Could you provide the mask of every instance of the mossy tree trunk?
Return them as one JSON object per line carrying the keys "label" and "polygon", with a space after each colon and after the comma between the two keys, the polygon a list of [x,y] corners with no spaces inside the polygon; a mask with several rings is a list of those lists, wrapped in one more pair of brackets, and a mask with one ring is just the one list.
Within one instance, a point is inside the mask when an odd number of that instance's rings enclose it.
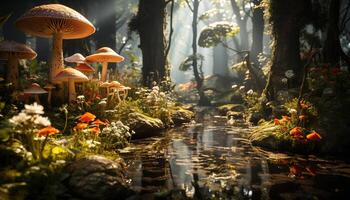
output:
{"label": "mossy tree trunk", "polygon": [[139,0],[139,9],[137,14],[132,20],[129,25],[130,29],[137,31],[140,37],[140,46],[142,53],[142,59],[143,63],[142,72],[142,81],[143,85],[148,87],[152,87],[153,82],[159,83],[166,78],[165,55],[165,42],[166,40],[164,35],[165,19],[165,14],[166,0]]}
{"label": "mossy tree trunk", "polygon": [[311,9],[311,4],[310,0],[286,0],[282,1],[278,0],[266,0],[269,20],[271,24],[272,42],[272,56],[271,60],[268,64],[270,68],[269,76],[263,94],[269,100],[274,100],[276,91],[280,90],[282,85],[281,79],[285,77],[285,72],[292,69],[295,75],[291,80],[290,86],[298,87],[300,84],[302,69],[300,57],[300,44],[299,40],[301,28],[305,25],[306,17]]}

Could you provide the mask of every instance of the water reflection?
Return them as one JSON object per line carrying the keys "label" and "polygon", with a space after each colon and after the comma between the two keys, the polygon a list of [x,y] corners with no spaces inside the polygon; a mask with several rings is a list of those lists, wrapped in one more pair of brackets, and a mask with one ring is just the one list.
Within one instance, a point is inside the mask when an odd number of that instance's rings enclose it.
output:
{"label": "water reflection", "polygon": [[131,187],[140,194],[153,196],[164,195],[169,199],[195,198],[200,199],[328,199],[332,198],[343,199],[349,193],[350,181],[350,165],[344,162],[332,160],[323,160],[313,156],[291,156],[259,151],[251,146],[249,142],[245,139],[245,135],[249,130],[243,127],[226,126],[226,119],[208,115],[204,115],[196,119],[201,122],[163,132],[162,136],[134,141],[132,145],[121,152],[128,165],[128,175],[131,180]]}

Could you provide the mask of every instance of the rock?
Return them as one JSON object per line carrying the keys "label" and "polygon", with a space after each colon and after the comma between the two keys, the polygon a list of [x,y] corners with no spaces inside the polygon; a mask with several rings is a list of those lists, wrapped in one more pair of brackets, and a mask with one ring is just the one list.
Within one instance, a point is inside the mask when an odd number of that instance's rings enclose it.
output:
{"label": "rock", "polygon": [[228,111],[226,115],[227,115],[228,119],[232,119],[230,118],[237,119],[243,119],[243,113],[242,112]]}
{"label": "rock", "polygon": [[69,175],[67,179],[67,186],[73,194],[79,198],[88,199],[116,199],[117,196],[119,200],[120,199],[124,199],[133,194],[126,186],[126,179],[124,176],[124,169],[122,160],[114,161],[101,156],[92,155],[80,158],[76,160],[71,164],[67,166],[66,170]]}
{"label": "rock", "polygon": [[150,117],[146,115],[137,112],[133,112],[128,115],[128,119],[126,123],[135,133],[132,137],[135,138],[139,138],[152,136],[159,132],[161,130],[165,128],[164,123],[159,119]]}
{"label": "rock", "polygon": [[221,115],[228,115],[226,114],[230,111],[238,112],[242,112],[246,109],[245,108],[243,105],[239,104],[225,104],[227,105],[223,105],[219,107],[218,106],[218,110]]}
{"label": "rock", "polygon": [[194,113],[193,112],[179,107],[178,109],[174,110],[171,111],[171,118],[175,125],[180,124],[181,124],[189,122],[193,119],[194,115]]}

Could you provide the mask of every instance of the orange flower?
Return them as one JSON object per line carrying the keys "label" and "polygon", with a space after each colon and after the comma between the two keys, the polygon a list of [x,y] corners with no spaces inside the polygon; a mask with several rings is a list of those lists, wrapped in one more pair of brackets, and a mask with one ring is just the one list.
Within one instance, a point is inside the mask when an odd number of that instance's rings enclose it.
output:
{"label": "orange flower", "polygon": [[41,137],[41,136],[45,136],[46,138],[46,136],[55,134],[59,133],[59,130],[51,126],[49,126],[44,128],[43,128],[39,130],[37,134]]}
{"label": "orange flower", "polygon": [[86,112],[86,113],[82,115],[79,119],[79,121],[83,122],[88,123],[95,120],[96,116],[88,112]]}
{"label": "orange flower", "polygon": [[282,116],[282,120],[281,118],[280,123],[282,123],[283,124],[288,122],[289,120],[290,122],[290,117],[288,116]]}
{"label": "orange flower", "polygon": [[301,102],[300,105],[300,107],[304,110],[308,109],[309,107],[310,106],[305,103]]}
{"label": "orange flower", "polygon": [[322,139],[321,135],[315,131],[312,131],[311,133],[307,135],[307,139],[312,140],[318,140]]}
{"label": "orange flower", "polygon": [[301,127],[296,127],[291,130],[290,131],[290,135],[294,137],[300,137],[302,135],[302,131]]}
{"label": "orange flower", "polygon": [[100,131],[100,128],[98,127],[93,127],[89,129],[89,131],[97,135],[99,135]]}
{"label": "orange flower", "polygon": [[94,125],[98,126],[102,125],[106,125],[106,123],[98,119],[93,122],[91,123]]}
{"label": "orange flower", "polygon": [[274,121],[275,126],[276,125],[280,125],[280,123],[279,119],[275,118]]}
{"label": "orange flower", "polygon": [[86,123],[78,123],[74,128],[74,129],[81,130],[87,128],[88,124]]}
{"label": "orange flower", "polygon": [[305,121],[306,117],[305,115],[300,115],[299,118],[300,121]]}

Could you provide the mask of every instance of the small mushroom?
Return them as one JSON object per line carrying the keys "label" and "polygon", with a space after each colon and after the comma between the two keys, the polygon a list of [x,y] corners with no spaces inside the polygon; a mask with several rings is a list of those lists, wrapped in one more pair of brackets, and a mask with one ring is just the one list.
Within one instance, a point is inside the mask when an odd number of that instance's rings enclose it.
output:
{"label": "small mushroom", "polygon": [[44,90],[45,88],[48,92],[48,97],[47,102],[48,100],[48,105],[51,106],[51,94],[53,89],[55,89],[55,86],[49,83],[45,86],[44,85]]}
{"label": "small mushroom", "polygon": [[93,67],[86,63],[80,63],[74,68],[82,72],[86,75],[87,75],[91,74],[95,72],[95,69]]}
{"label": "small mushroom", "polygon": [[19,89],[20,85],[19,77],[18,62],[19,59],[27,59],[31,60],[35,58],[37,55],[31,48],[26,45],[22,44],[12,41],[1,41],[0,44],[0,58],[3,59],[8,59],[7,68],[6,82],[8,83],[12,83],[15,90]]}
{"label": "small mushroom", "polygon": [[32,83],[31,85],[32,86],[28,88],[23,91],[24,94],[34,95],[35,99],[35,100],[39,105],[40,103],[39,94],[44,94],[48,93],[47,91],[40,87],[40,85],[36,83]]}
{"label": "small mushroom", "polygon": [[75,39],[84,38],[94,33],[95,32],[95,28],[92,23],[79,13],[76,11],[70,8],[60,4],[47,4],[34,7],[21,16],[16,22],[16,27],[24,32],[34,36],[43,37],[53,37],[52,53],[51,62],[51,66],[49,74],[49,79],[51,83],[54,77],[64,68],[63,62],[63,58],[62,43],[63,39]]}
{"label": "small mushroom", "polygon": [[88,77],[81,72],[73,68],[69,67],[68,67],[59,72],[54,78],[55,81],[59,81],[68,82],[68,88],[69,102],[70,102],[76,99],[75,84],[75,82],[79,82],[88,81]]}
{"label": "small mushroom", "polygon": [[103,82],[98,86],[101,88],[106,88],[106,92],[107,90],[106,95],[108,98],[109,94],[109,89],[111,85],[111,84],[107,82]]}
{"label": "small mushroom", "polygon": [[125,100],[127,98],[128,94],[128,90],[132,89],[131,88],[127,86],[123,86],[122,88],[124,92],[123,96],[123,100]]}
{"label": "small mushroom", "polygon": [[84,63],[85,62],[85,58],[82,54],[78,53],[76,53],[71,56],[64,58],[65,61],[71,63],[76,63],[77,65],[81,63]]}
{"label": "small mushroom", "polygon": [[117,97],[119,101],[121,101],[120,96],[119,90],[120,91],[124,90],[123,89],[123,87],[122,89],[123,85],[117,81],[113,81],[110,83],[110,87],[113,91],[113,95],[116,91],[117,95]]}
{"label": "small mushroom", "polygon": [[102,81],[106,81],[107,75],[108,62],[122,62],[124,59],[125,58],[118,54],[110,48],[108,47],[102,47],[95,52],[95,54],[90,55],[86,57],[86,61],[91,62],[101,62],[102,64],[102,74],[101,79]]}

